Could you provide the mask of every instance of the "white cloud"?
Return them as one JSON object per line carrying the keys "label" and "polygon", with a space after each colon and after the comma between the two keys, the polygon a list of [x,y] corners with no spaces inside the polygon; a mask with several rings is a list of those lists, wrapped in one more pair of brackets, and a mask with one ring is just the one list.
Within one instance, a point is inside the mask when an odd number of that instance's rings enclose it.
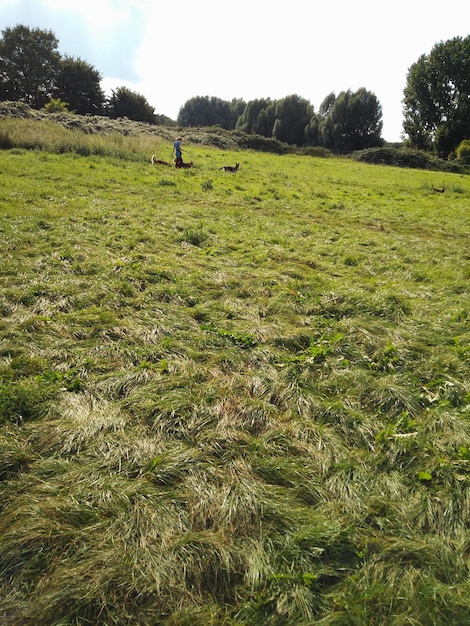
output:
{"label": "white cloud", "polygon": [[268,0],[239,0],[235,3],[222,3],[218,0],[180,0],[176,2],[159,2],[151,0],[3,0],[0,6],[0,20],[8,24],[27,23],[31,26],[51,29],[59,39],[61,52],[80,57],[90,63],[104,75],[103,85],[107,91],[123,85],[144,95],[157,112],[175,119],[181,106],[193,96],[214,96],[226,100],[237,98],[248,100],[261,97],[280,98],[294,93],[310,101],[316,109],[329,93],[364,87],[376,95],[383,107],[384,138],[397,141],[401,135],[403,93],[408,68],[438,42],[458,36],[467,36],[470,19],[470,4],[465,0],[446,0],[445,6],[432,0],[397,0],[379,3],[374,0],[338,0],[334,3],[321,3],[296,0],[280,5]]}

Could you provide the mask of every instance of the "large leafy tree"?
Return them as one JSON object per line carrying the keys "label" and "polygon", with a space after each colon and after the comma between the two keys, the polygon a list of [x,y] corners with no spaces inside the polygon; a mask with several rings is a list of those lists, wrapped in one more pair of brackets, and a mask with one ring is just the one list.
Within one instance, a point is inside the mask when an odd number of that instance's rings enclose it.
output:
{"label": "large leafy tree", "polygon": [[229,129],[232,130],[236,128],[237,122],[240,116],[246,108],[246,102],[242,99],[238,98],[234,98],[230,103],[230,120],[229,125],[230,123]]}
{"label": "large leafy tree", "polygon": [[465,38],[458,37],[436,44],[428,55],[423,55],[409,68],[403,101],[404,107],[404,119],[403,128],[409,139],[408,143],[413,147],[421,149],[435,149],[440,156],[446,156],[459,145],[461,141],[470,137],[470,35]]}
{"label": "large leafy tree", "polygon": [[313,114],[313,108],[308,101],[296,95],[291,95],[279,100],[259,99],[249,101],[237,122],[236,129],[248,133],[260,134],[265,137],[273,137],[281,141],[292,144],[301,145],[305,143],[305,132]]}
{"label": "large leafy tree", "polygon": [[103,113],[106,97],[100,85],[102,77],[98,71],[90,64],[78,58],[66,56],[60,61],[55,84],[55,95],[63,101],[67,102],[69,110],[73,111],[79,114],[99,114]]}
{"label": "large leafy tree", "polygon": [[188,100],[180,109],[177,120],[178,124],[182,126],[211,126],[218,125],[225,129],[230,130],[234,129],[239,116],[245,107],[244,101],[235,99],[230,102],[216,97],[202,96],[197,96]]}
{"label": "large leafy tree", "polygon": [[131,90],[126,87],[120,87],[113,91],[108,103],[108,114],[110,118],[128,117],[129,119],[155,124],[156,120],[154,109],[148,102],[144,96]]}
{"label": "large leafy tree", "polygon": [[276,102],[276,119],[273,129],[273,137],[288,144],[302,146],[305,142],[305,131],[314,113],[313,106],[306,100],[294,94],[281,99]]}
{"label": "large leafy tree", "polygon": [[54,34],[50,31],[37,28],[31,29],[23,25],[18,25],[12,29],[8,27],[2,31],[2,39],[0,39],[0,100],[24,101],[34,108],[42,108],[52,95],[61,54],[57,53],[58,41]]}
{"label": "large leafy tree", "polygon": [[376,96],[364,88],[360,88],[357,92],[345,91],[340,93],[336,99],[330,94],[321,106],[320,111],[326,112],[321,123],[322,144],[326,147],[335,151],[347,152],[382,145],[383,141],[381,137],[382,127],[382,108]]}
{"label": "large leafy tree", "polygon": [[177,123],[182,126],[203,126],[214,125],[216,122],[216,115],[213,109],[217,107],[218,98],[212,98],[212,104],[211,102],[211,98],[207,96],[195,96],[186,101],[182,107],[181,107],[177,117]]}
{"label": "large leafy tree", "polygon": [[249,101],[240,115],[236,124],[236,129],[243,132],[253,134],[259,134],[267,137],[271,136],[275,118],[275,111],[274,107],[270,107],[271,116],[266,113],[272,103],[270,99],[261,98]]}
{"label": "large leafy tree", "polygon": [[320,115],[316,114],[313,114],[308,123],[305,129],[305,144],[309,146],[317,146],[322,144],[321,137],[321,123],[322,119]]}
{"label": "large leafy tree", "polygon": [[319,113],[322,117],[326,117],[330,112],[336,100],[336,96],[334,92],[332,92],[326,96],[322,102],[319,108]]}

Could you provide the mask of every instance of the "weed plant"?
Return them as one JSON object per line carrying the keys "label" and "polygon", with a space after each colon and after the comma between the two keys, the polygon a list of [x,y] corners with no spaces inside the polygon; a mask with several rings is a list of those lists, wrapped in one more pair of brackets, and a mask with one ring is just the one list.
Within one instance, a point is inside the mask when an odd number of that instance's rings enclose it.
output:
{"label": "weed plant", "polygon": [[[187,146],[196,167],[187,171],[149,165],[156,145],[170,152],[166,139],[87,137],[33,122],[2,120],[2,137],[22,134],[22,144],[0,151],[0,234],[2,248],[0,314],[0,617],[4,625],[252,625],[462,626],[470,613],[469,550],[470,377],[469,372],[469,182],[464,176],[289,154],[279,155],[204,146],[202,141]],[[237,175],[219,171],[220,166],[241,162]],[[76,143],[76,150],[57,150],[59,141]],[[103,146],[86,152],[89,139]],[[446,187],[444,194],[433,194],[432,185]]]}

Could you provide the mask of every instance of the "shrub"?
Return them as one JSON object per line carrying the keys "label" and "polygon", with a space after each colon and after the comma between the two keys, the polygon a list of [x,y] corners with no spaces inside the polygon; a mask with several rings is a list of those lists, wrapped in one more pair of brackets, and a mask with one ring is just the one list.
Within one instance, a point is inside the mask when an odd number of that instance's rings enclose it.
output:
{"label": "shrub", "polygon": [[301,153],[309,156],[321,158],[328,158],[332,156],[332,152],[326,148],[319,146],[310,146],[302,149]]}
{"label": "shrub", "polygon": [[457,158],[460,162],[466,164],[470,164],[470,139],[462,141],[457,148],[456,152]]}
{"label": "shrub", "polygon": [[178,239],[178,241],[187,243],[194,246],[199,247],[203,245],[208,238],[208,235],[200,228],[186,228],[181,238]]}
{"label": "shrub", "polygon": [[442,160],[432,155],[422,151],[405,148],[398,149],[388,146],[384,146],[351,152],[350,158],[357,161],[373,164],[391,165],[399,167],[419,169],[424,169],[436,171],[443,171],[459,173],[462,171],[460,165]]}
{"label": "shrub", "polygon": [[63,101],[59,98],[55,99],[51,97],[48,103],[46,103],[44,107],[46,111],[50,113],[59,112],[68,112],[68,103]]}
{"label": "shrub", "polygon": [[276,139],[271,138],[267,138],[261,135],[255,134],[247,134],[239,132],[234,132],[233,135],[237,143],[241,149],[254,150],[260,152],[265,152],[277,154],[286,154],[295,150],[286,144]]}

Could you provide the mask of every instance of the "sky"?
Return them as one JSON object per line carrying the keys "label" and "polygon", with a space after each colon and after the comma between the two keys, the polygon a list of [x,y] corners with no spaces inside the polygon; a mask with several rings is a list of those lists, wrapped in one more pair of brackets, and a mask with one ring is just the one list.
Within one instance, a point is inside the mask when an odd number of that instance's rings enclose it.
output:
{"label": "sky", "polygon": [[317,112],[326,96],[364,87],[378,98],[383,114],[383,138],[388,141],[401,141],[403,120],[402,99],[409,68],[424,54],[429,54],[436,43],[470,35],[470,2],[466,0],[338,0],[334,1],[294,0],[279,2],[271,0],[80,0],[0,0],[0,30],[20,24],[30,27],[51,30],[59,41],[59,53],[87,61],[103,76],[102,87],[108,96],[115,89],[124,86],[145,97],[156,113],[176,120],[180,109],[188,99],[198,96],[214,97],[229,101],[235,98],[248,101],[260,98],[278,99],[294,94],[309,101]]}

